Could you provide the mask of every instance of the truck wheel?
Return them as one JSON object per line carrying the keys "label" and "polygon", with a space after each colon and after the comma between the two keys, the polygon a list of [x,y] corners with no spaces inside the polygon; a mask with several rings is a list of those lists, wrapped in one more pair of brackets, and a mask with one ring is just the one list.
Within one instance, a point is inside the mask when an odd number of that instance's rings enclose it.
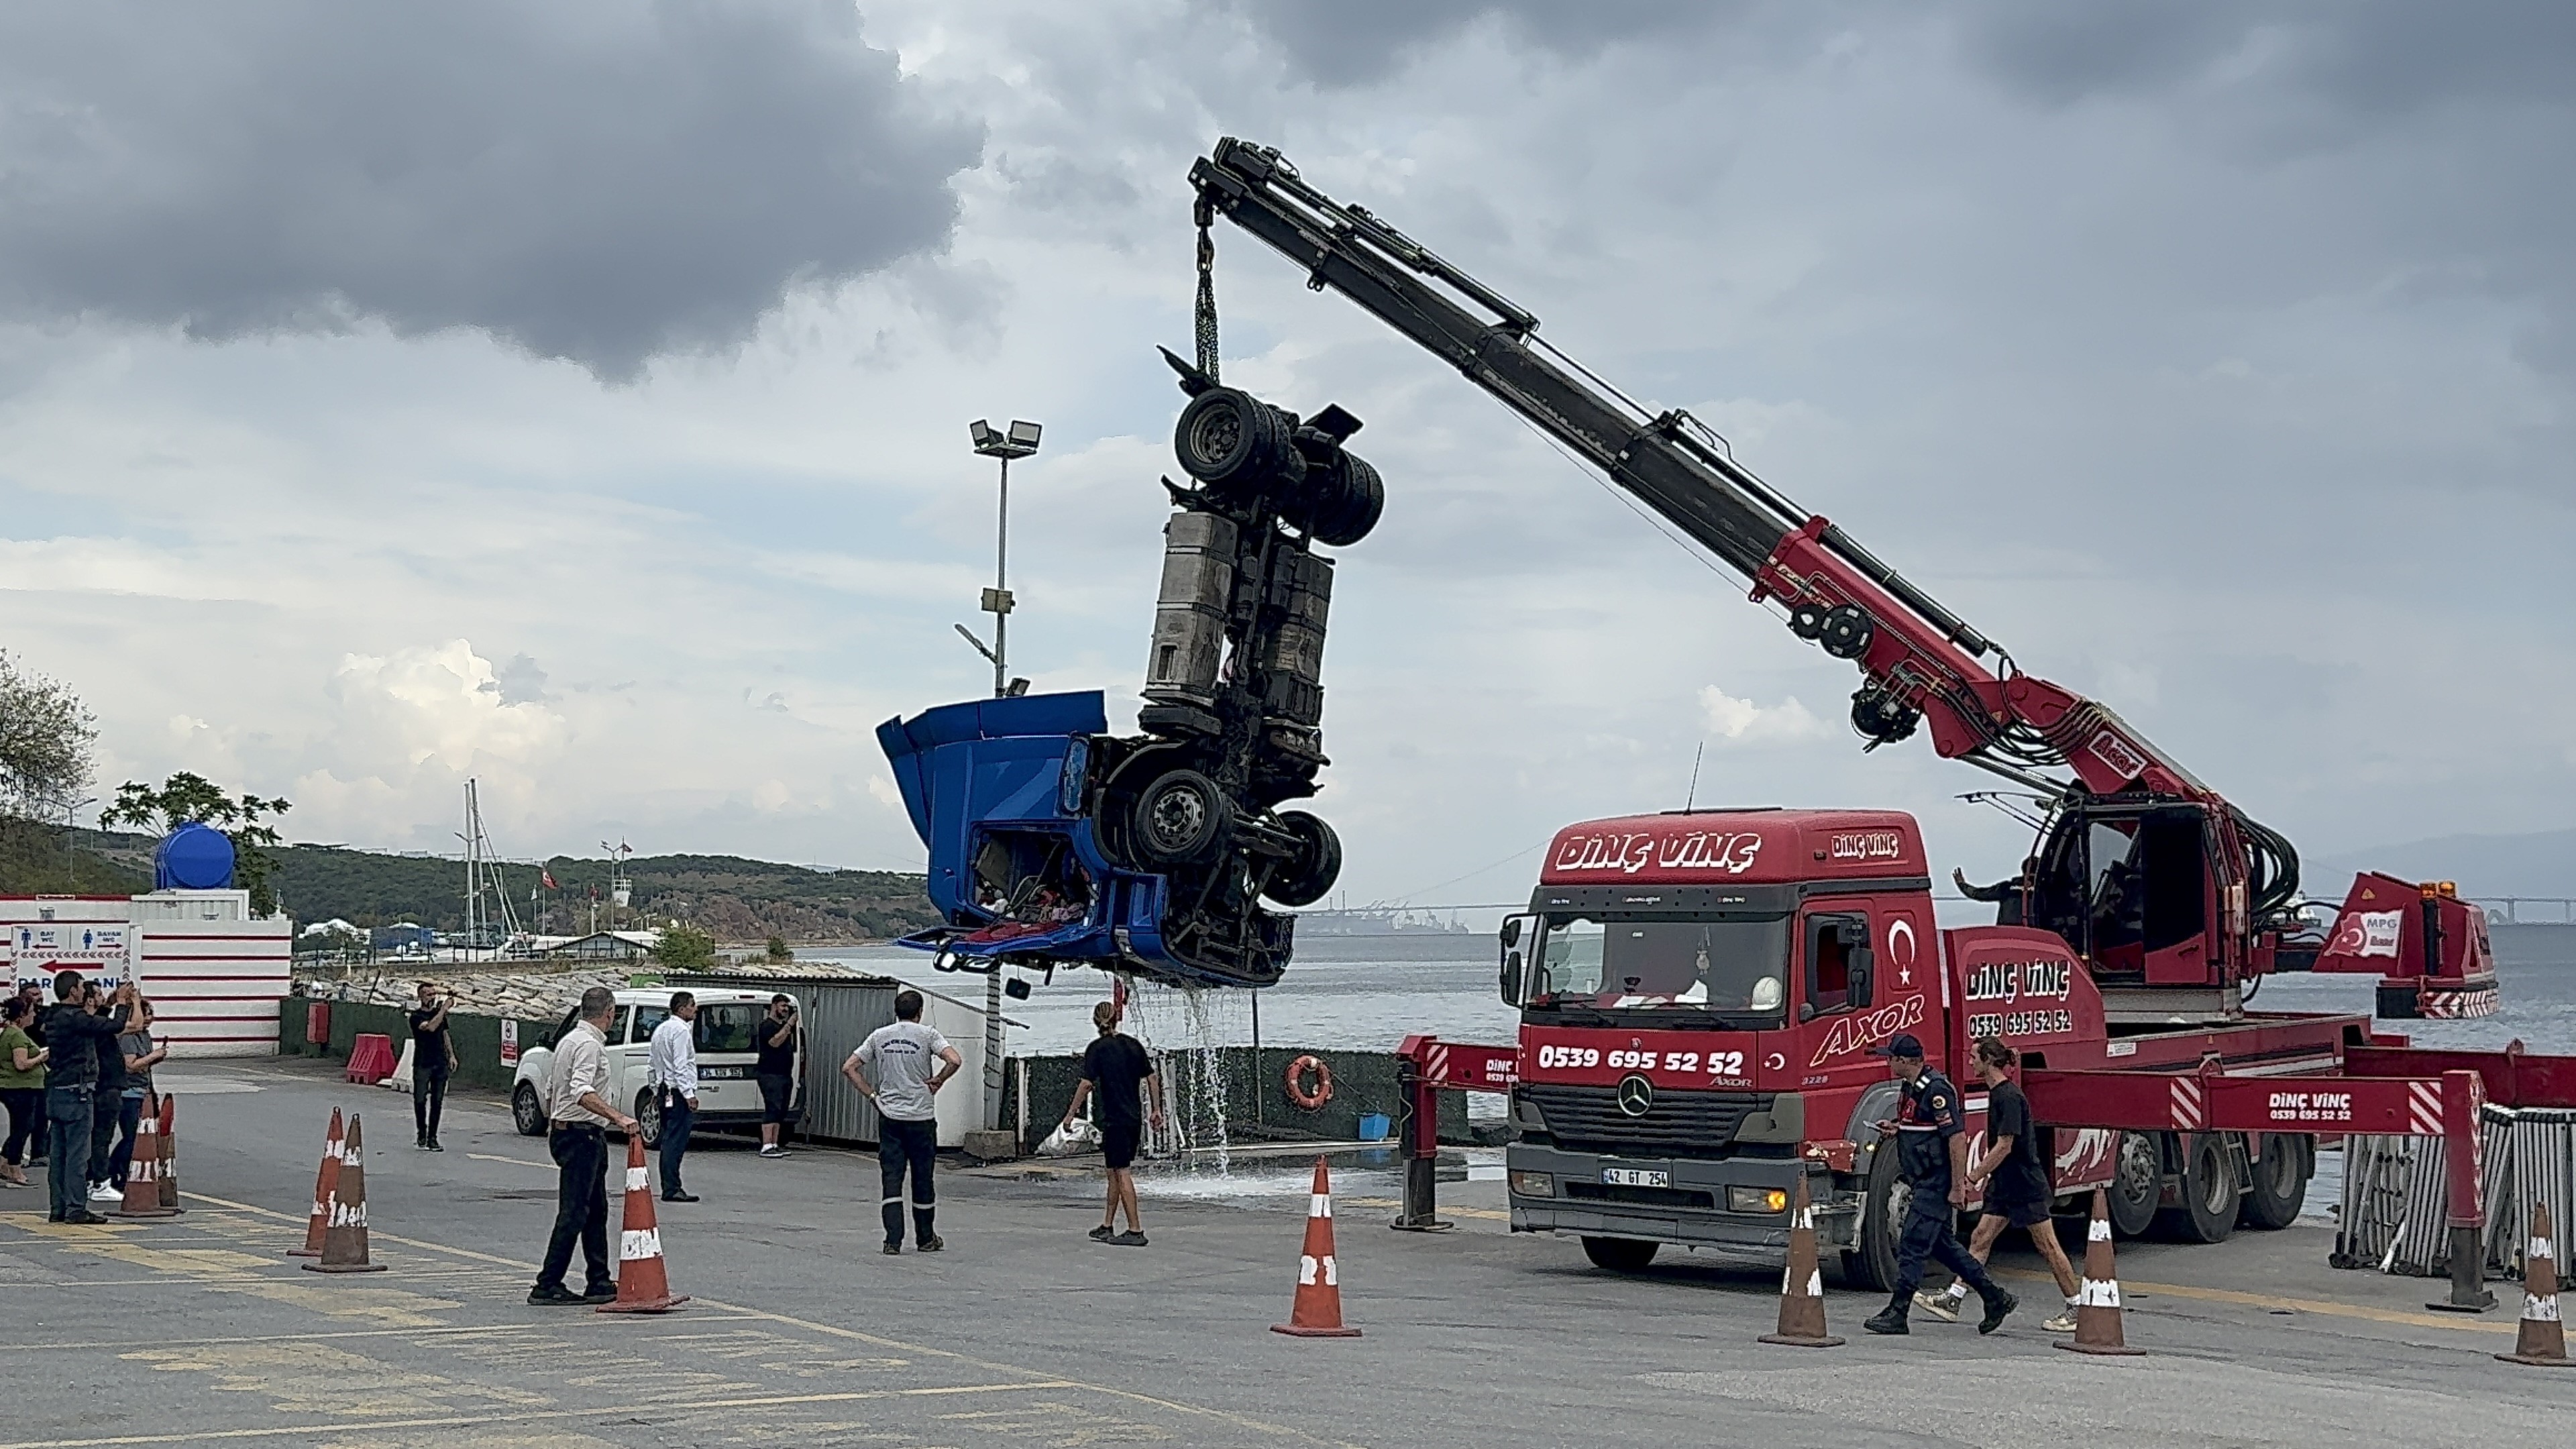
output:
{"label": "truck wheel", "polygon": [[547,1119],[537,1091],[532,1084],[522,1081],[514,1086],[511,1101],[513,1125],[521,1135],[533,1137],[545,1135],[547,1128]]}
{"label": "truck wheel", "polygon": [[1597,1267],[1614,1272],[1631,1273],[1641,1271],[1650,1265],[1660,1245],[1652,1241],[1593,1236],[1584,1236],[1581,1241],[1586,1257]]}
{"label": "truck wheel", "polygon": [[2224,1133],[2197,1133],[2184,1138],[2182,1157],[2183,1168],[2177,1190],[2179,1205],[2157,1213],[2154,1224],[2159,1235],[2174,1241],[2209,1244],[2225,1240],[2233,1231],[2239,1212],[2240,1193],[2230,1161]]}
{"label": "truck wheel", "polygon": [[1896,1280],[1898,1246],[1911,1189],[1898,1178],[1895,1147],[1891,1142],[1876,1149],[1869,1169],[1857,1231],[1857,1247],[1842,1254],[1845,1282],[1856,1290],[1887,1292]]}
{"label": "truck wheel", "polygon": [[638,1133],[647,1151],[657,1150],[660,1144],[662,1121],[659,1092],[649,1088],[639,1093],[632,1114],[638,1123]]}
{"label": "truck wheel", "polygon": [[1277,411],[1240,390],[1220,387],[1205,391],[1187,405],[1176,424],[1174,446],[1178,462],[1194,479],[1228,491],[1250,491],[1291,470],[1303,472],[1303,459],[1292,449],[1290,428]]}
{"label": "truck wheel", "polygon": [[2161,1199],[2164,1173],[2159,1134],[2132,1131],[2123,1133],[2117,1149],[2114,1177],[2107,1190],[2109,1217],[2114,1230],[2122,1237],[2135,1238],[2147,1233],[2155,1219]]}
{"label": "truck wheel", "polygon": [[2256,1230],[2277,1230],[2288,1227],[2298,1218],[2312,1170],[2309,1165],[2313,1139],[2301,1134],[2264,1134],[2259,1141],[2259,1157],[2252,1163],[2251,1180],[2240,1209],[2239,1225]]}
{"label": "truck wheel", "polygon": [[1306,812],[1284,811],[1277,816],[1278,825],[1299,839],[1300,852],[1270,885],[1264,894],[1278,903],[1292,907],[1308,905],[1326,896],[1336,881],[1344,859],[1336,831],[1326,822]]}
{"label": "truck wheel", "polygon": [[1311,531],[1316,541],[1334,547],[1352,546],[1366,537],[1380,521],[1385,503],[1382,479],[1375,467],[1355,455],[1343,451],[1330,469],[1309,475],[1313,498]]}
{"label": "truck wheel", "polygon": [[1135,841],[1140,852],[1152,863],[1164,865],[1198,863],[1210,858],[1231,833],[1233,809],[1230,801],[1207,776],[1190,769],[1175,769],[1153,780],[1138,794],[1133,819]]}

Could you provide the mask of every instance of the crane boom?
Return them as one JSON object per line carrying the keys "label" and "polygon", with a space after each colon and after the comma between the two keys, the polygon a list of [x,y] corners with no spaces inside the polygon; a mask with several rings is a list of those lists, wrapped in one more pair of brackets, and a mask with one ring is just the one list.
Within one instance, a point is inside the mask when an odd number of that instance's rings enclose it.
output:
{"label": "crane boom", "polygon": [[[2211,873],[2234,946],[2219,956],[2239,958],[2252,933],[2296,897],[2296,855],[2279,835],[2251,821],[2103,704],[2018,669],[2007,653],[1820,515],[1811,514],[1736,462],[1712,433],[1682,410],[1650,411],[1538,338],[1539,319],[1359,206],[1336,201],[1303,180],[1277,150],[1226,137],[1192,168],[1200,227],[1222,215],[1303,268],[1311,288],[1336,290],[1452,366],[1750,581],[1753,601],[1778,600],[1793,632],[1859,667],[1864,681],[1853,697],[1851,722],[1872,748],[1906,738],[1927,722],[1936,753],[1975,764],[2061,799],[2069,795],[2191,802],[2211,816]],[[2060,768],[2072,782],[2039,772]]]}

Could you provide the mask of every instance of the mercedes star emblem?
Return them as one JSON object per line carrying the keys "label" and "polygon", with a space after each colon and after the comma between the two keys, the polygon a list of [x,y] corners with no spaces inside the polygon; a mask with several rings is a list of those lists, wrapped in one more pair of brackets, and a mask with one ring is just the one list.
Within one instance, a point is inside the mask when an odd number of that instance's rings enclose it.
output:
{"label": "mercedes star emblem", "polygon": [[1653,1101],[1653,1086],[1644,1075],[1631,1074],[1620,1081],[1616,1089],[1616,1101],[1623,1114],[1633,1118],[1644,1116],[1651,1108]]}

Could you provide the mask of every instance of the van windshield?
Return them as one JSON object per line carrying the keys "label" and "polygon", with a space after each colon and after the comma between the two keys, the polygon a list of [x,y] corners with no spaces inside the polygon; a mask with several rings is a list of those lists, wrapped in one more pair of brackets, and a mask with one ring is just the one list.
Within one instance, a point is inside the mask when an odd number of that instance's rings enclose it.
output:
{"label": "van windshield", "polygon": [[1605,1009],[1694,1010],[1736,1018],[1762,1018],[1774,1025],[1784,1021],[1790,924],[1785,914],[1686,921],[1550,916],[1543,927],[1532,1005]]}

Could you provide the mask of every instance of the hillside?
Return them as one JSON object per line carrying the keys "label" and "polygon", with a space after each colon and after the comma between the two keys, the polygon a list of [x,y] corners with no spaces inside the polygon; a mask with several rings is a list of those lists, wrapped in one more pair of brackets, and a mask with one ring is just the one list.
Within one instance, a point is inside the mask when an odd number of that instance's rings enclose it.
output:
{"label": "hillside", "polygon": [[2357,870],[2378,869],[2409,879],[2446,879],[2456,881],[2465,895],[2481,899],[2509,896],[2576,897],[2576,829],[2513,835],[2461,835],[2387,845],[2364,850],[2323,853],[2303,864],[2303,879],[2309,893],[2340,899]]}
{"label": "hillside", "polygon": [[[755,941],[774,934],[797,943],[890,937],[936,923],[919,876],[888,872],[815,870],[800,866],[714,854],[632,857],[626,867],[632,886],[630,911],[620,918],[685,919],[728,941]],[[463,866],[460,859],[386,855],[334,847],[297,845],[281,849],[278,888],[287,909],[300,922],[339,918],[364,926],[410,921],[450,930],[463,926]],[[499,867],[515,912],[527,923],[535,888],[536,928],[550,934],[574,934],[590,929],[595,888],[600,926],[608,920],[609,862],[561,855],[544,863],[557,888],[543,890],[535,867],[523,864]]]}

